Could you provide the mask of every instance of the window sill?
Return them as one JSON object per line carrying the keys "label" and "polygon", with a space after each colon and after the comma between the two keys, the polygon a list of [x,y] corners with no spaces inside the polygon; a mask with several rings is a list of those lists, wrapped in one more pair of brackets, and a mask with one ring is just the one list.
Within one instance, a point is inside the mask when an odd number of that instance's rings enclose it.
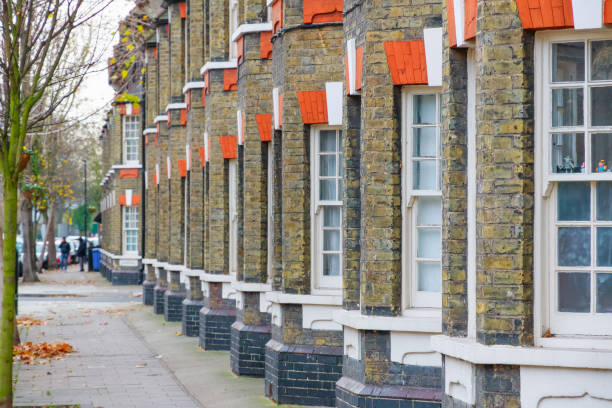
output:
{"label": "window sill", "polygon": [[111,170],[122,169],[138,169],[142,168],[141,164],[137,161],[132,161],[134,162],[128,162],[123,164],[119,164],[113,165]]}
{"label": "window sill", "polygon": [[539,338],[535,340],[538,347],[546,348],[579,349],[586,349],[599,350],[612,351],[612,337],[608,336],[566,336],[557,335],[559,336],[544,338]]}
{"label": "window sill", "polygon": [[233,281],[232,286],[236,291],[245,292],[267,292],[271,290],[271,285],[264,283],[253,283],[241,281]]}
{"label": "window sill", "polygon": [[415,310],[404,315],[395,317],[387,316],[374,316],[362,315],[360,311],[356,311],[339,310],[334,313],[334,321],[342,325],[358,330],[373,330],[399,332],[441,333],[441,314],[439,310],[434,314],[435,309]]}
{"label": "window sill", "polygon": [[526,347],[499,345],[493,345],[489,346],[477,343],[474,339],[462,338],[455,338],[441,335],[431,337],[431,343],[434,350],[444,355],[466,361],[472,364],[479,364],[486,365],[497,364],[527,366],[556,367],[612,370],[612,349],[601,350],[542,347]]}
{"label": "window sill", "polygon": [[273,303],[284,304],[328,305],[333,306],[342,306],[342,296],[338,295],[316,295],[306,294],[302,295],[298,294],[287,294],[276,291],[266,292],[266,300]]}

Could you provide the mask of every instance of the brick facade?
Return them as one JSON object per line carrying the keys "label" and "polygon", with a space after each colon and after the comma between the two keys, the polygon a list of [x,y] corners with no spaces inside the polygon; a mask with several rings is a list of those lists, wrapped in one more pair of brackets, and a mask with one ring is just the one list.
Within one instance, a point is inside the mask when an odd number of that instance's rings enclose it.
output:
{"label": "brick facade", "polygon": [[[568,179],[601,186],[612,181],[608,174],[551,175],[544,158],[549,156],[548,111],[538,123],[543,87],[548,86],[545,39],[603,45],[612,39],[611,31],[591,14],[572,13],[545,0],[537,8],[525,0],[353,0],[323,2],[312,0],[165,1],[154,13],[156,32],[145,42],[146,68],[143,84],[145,157],[137,178],[121,178],[113,166],[121,163],[122,104],[118,102],[109,113],[103,135],[104,192],[102,273],[111,281],[129,283],[139,276],[140,254],[136,266],[119,265],[123,242],[119,198],[128,188],[143,197],[146,222],[138,236],[145,239],[143,301],[168,320],[181,321],[184,335],[197,337],[203,349],[230,351],[229,369],[238,375],[265,377],[265,395],[277,403],[344,407],[494,407],[535,406],[533,400],[566,398],[612,400],[610,392],[600,387],[612,371],[612,363],[591,353],[610,350],[581,331],[584,355],[558,349],[576,340],[556,335],[554,304],[557,289],[548,272],[550,237],[555,236],[547,214],[556,204],[556,186]],[[339,248],[334,248],[334,232],[326,208],[340,206]],[[325,130],[339,132],[339,145],[332,160],[322,135]],[[321,191],[332,176],[340,179],[338,200],[323,197]],[[433,185],[427,188],[416,185],[421,173],[433,172]],[[605,287],[605,267],[599,265],[594,288]],[[426,200],[439,200],[439,213],[426,213]],[[341,275],[335,278],[331,259],[339,259]],[[420,112],[419,97],[436,102]],[[417,153],[425,146],[435,146],[429,153]],[[140,192],[146,173],[148,188]],[[584,319],[601,318],[595,311]]]}

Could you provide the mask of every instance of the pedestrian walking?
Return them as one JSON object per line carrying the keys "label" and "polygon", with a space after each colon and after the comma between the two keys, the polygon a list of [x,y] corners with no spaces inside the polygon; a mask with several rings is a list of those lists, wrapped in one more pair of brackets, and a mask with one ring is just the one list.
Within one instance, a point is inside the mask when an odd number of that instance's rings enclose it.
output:
{"label": "pedestrian walking", "polygon": [[70,244],[66,241],[66,237],[63,237],[61,242],[59,246],[61,255],[60,256],[60,270],[67,270],[69,253],[71,249]]}
{"label": "pedestrian walking", "polygon": [[79,237],[79,243],[76,254],[79,258],[80,266],[80,271],[84,273],[84,263],[86,255],[87,250],[86,241],[81,237]]}

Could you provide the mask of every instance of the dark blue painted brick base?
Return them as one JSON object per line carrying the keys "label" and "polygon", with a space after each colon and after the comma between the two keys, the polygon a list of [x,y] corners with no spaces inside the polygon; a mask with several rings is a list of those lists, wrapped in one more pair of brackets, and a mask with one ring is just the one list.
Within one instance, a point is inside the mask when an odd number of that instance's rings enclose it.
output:
{"label": "dark blue painted brick base", "polygon": [[151,281],[145,281],[142,286],[143,288],[143,304],[146,305],[153,305],[154,303],[154,292],[155,282]]}
{"label": "dark blue painted brick base", "polygon": [[336,383],[336,408],[441,408],[441,390],[435,390],[402,386],[377,386],[365,385],[347,377],[343,377]]}
{"label": "dark blue painted brick base", "polygon": [[319,406],[335,406],[335,386],[342,373],[343,352],[342,347],[307,346],[293,345],[284,345],[271,339],[266,346],[266,359],[265,388],[266,396],[279,403]]}
{"label": "dark blue painted brick base", "polygon": [[200,311],[199,345],[206,350],[222,350],[226,351],[230,350],[231,326],[235,321],[236,317],[235,309],[210,309],[203,307]]}
{"label": "dark blue painted brick base", "polygon": [[185,336],[192,337],[198,337],[199,335],[200,309],[203,307],[203,301],[197,301],[186,299],[182,303],[182,331]]}
{"label": "dark blue painted brick base", "polygon": [[164,299],[164,295],[166,291],[166,288],[155,287],[154,290],[154,298],[153,309],[154,313],[159,315],[164,314],[164,306],[165,304]]}
{"label": "dark blue painted brick base", "polygon": [[111,271],[111,283],[114,285],[138,285],[140,280],[140,271]]}
{"label": "dark blue painted brick base", "polygon": [[263,377],[265,373],[265,348],[266,344],[271,338],[271,326],[249,326],[237,321],[231,326],[231,336],[230,365],[233,372],[238,375],[242,375],[259,377]]}
{"label": "dark blue painted brick base", "polygon": [[186,296],[186,292],[175,292],[168,289],[164,294],[164,319],[169,322],[178,322],[182,321],[183,307],[182,303]]}

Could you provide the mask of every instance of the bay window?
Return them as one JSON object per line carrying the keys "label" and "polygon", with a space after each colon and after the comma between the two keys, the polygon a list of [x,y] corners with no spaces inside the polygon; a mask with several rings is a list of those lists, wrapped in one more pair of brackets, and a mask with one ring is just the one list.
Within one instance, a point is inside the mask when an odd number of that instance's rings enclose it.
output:
{"label": "bay window", "polygon": [[238,262],[238,210],[237,212],[238,204],[238,178],[237,159],[230,159],[229,162],[229,270],[231,275],[235,276],[237,272]]}
{"label": "bay window", "polygon": [[403,93],[403,134],[402,138],[403,148],[403,207],[404,222],[403,229],[403,268],[404,272],[403,303],[405,308],[416,307],[441,307],[441,221],[442,217],[441,180],[440,105],[439,89],[430,87],[406,87]]}
{"label": "bay window", "polygon": [[138,116],[126,115],[123,118],[123,151],[124,163],[139,163],[139,120]]}
{"label": "bay window", "polygon": [[342,197],[343,193],[342,182],[343,178],[342,165],[342,151],[341,130],[330,128],[312,128],[311,134],[312,148],[311,174],[312,196],[312,211],[311,218],[313,222],[312,244],[313,248],[312,273],[314,289],[342,289],[342,271],[343,233],[342,226],[343,202]]}
{"label": "bay window", "polygon": [[612,172],[607,168],[612,158],[612,49],[612,33],[603,31],[588,34],[577,31],[559,33],[551,32],[538,35],[536,54],[536,157],[538,190],[541,194],[536,200],[538,230],[536,252],[536,267],[542,277],[542,297],[544,301],[542,325],[556,335],[612,335]]}
{"label": "bay window", "polygon": [[123,209],[123,255],[138,254],[138,207],[126,206]]}

